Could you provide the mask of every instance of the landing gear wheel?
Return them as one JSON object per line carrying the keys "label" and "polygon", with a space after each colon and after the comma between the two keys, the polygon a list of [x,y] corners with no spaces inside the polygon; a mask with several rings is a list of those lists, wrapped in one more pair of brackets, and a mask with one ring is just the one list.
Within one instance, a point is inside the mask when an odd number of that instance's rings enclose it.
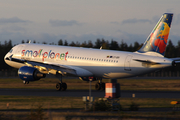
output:
{"label": "landing gear wheel", "polygon": [[101,83],[101,90],[104,91],[105,89],[105,83]]}
{"label": "landing gear wheel", "polygon": [[62,89],[60,90],[65,91],[66,91],[67,87],[67,84],[66,83],[62,83]]}
{"label": "landing gear wheel", "polygon": [[62,89],[62,84],[58,83],[56,85],[56,90],[59,91]]}
{"label": "landing gear wheel", "polygon": [[29,84],[29,81],[23,81],[24,84]]}
{"label": "landing gear wheel", "polygon": [[100,90],[101,88],[101,84],[100,83],[96,83],[95,86],[95,90]]}

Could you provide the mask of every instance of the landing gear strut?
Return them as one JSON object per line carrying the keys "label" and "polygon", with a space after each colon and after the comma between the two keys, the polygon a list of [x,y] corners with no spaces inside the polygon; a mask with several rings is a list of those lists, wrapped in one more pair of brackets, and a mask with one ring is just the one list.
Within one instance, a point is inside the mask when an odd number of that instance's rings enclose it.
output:
{"label": "landing gear strut", "polygon": [[62,75],[58,73],[57,72],[56,77],[61,81],[57,83],[56,84],[56,90],[58,91],[62,90],[60,91],[65,91],[67,88],[67,84],[62,82]]}
{"label": "landing gear strut", "polygon": [[101,81],[103,80],[101,79],[100,78],[99,83],[98,81],[95,85],[95,89],[98,90],[105,90],[105,83]]}

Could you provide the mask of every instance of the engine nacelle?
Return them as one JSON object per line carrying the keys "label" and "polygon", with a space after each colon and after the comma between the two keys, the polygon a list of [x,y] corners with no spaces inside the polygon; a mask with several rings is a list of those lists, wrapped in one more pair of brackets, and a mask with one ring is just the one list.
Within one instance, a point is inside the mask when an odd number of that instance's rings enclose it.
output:
{"label": "engine nacelle", "polygon": [[97,81],[99,79],[95,77],[79,77],[80,80],[87,81]]}
{"label": "engine nacelle", "polygon": [[39,72],[38,69],[32,67],[24,66],[22,67],[18,70],[18,74],[21,79],[25,81],[36,81],[40,79],[45,77],[46,75],[42,73]]}

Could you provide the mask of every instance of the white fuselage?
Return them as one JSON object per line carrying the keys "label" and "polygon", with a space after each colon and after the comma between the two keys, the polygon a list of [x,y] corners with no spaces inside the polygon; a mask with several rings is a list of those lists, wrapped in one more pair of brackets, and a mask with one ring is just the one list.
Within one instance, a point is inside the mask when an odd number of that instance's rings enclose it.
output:
{"label": "white fuselage", "polygon": [[[66,66],[67,67],[76,70],[77,76],[93,76],[105,78],[118,78],[129,77],[143,74],[154,71],[155,70],[167,67],[172,66],[172,60],[171,60],[167,58],[150,55],[138,53],[139,52],[127,52],[108,50],[104,50],[87,48],[71,47],[52,45],[30,44],[21,44],[12,48],[12,52],[7,53],[5,57],[6,58],[12,55],[13,53],[13,58],[21,59],[30,61],[52,65]],[[5,59],[5,62],[11,66],[17,68],[19,68],[26,65],[26,64],[8,60]],[[150,61],[159,64],[149,64],[142,62],[138,61],[138,60],[145,61]]]}

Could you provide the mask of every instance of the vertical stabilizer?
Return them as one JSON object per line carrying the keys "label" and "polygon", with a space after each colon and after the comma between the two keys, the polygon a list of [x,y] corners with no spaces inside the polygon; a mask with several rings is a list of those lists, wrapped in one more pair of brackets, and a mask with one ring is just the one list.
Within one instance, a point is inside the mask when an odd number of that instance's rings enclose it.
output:
{"label": "vertical stabilizer", "polygon": [[151,51],[153,52],[156,52],[164,56],[166,47],[168,40],[169,33],[170,31],[171,23],[173,15],[172,13],[164,13],[152,31],[148,37],[146,41],[140,50],[137,51],[143,53]]}

